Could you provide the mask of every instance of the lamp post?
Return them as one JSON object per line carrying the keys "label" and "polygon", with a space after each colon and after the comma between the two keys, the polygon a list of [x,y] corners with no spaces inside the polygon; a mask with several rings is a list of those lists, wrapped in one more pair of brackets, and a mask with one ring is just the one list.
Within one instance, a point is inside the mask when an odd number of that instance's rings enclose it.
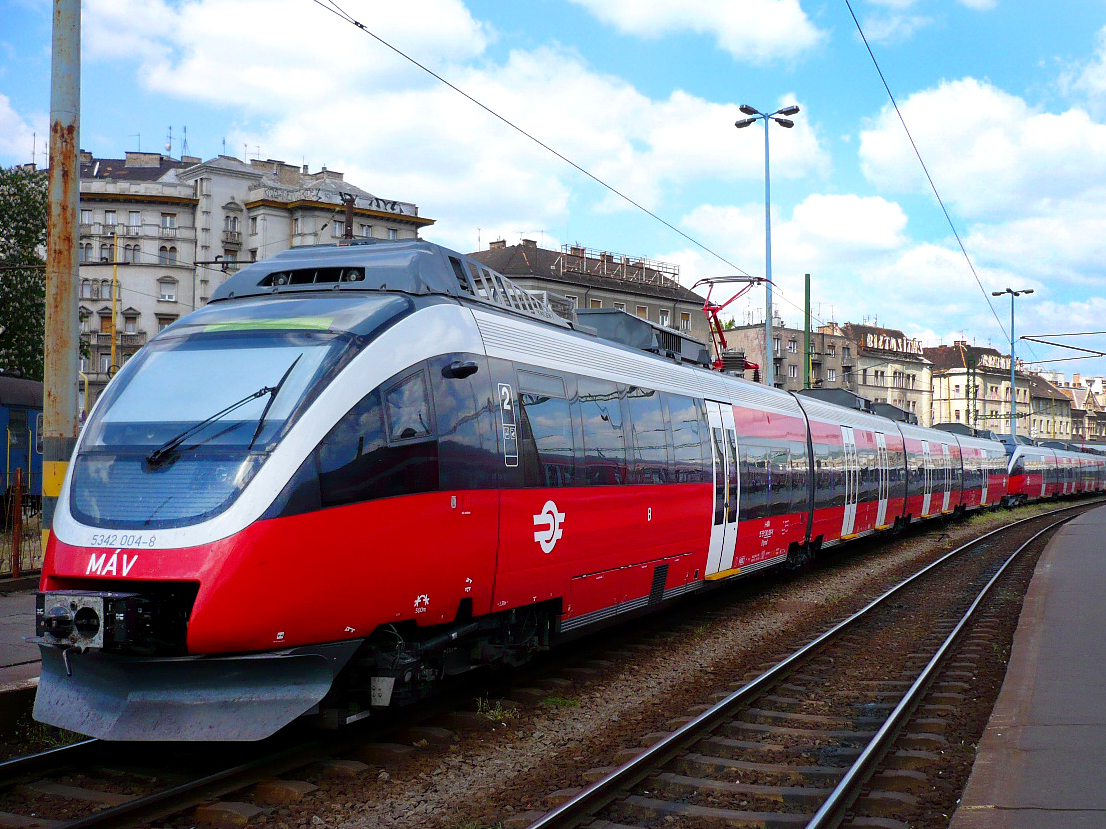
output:
{"label": "lamp post", "polygon": [[744,103],[739,110],[748,117],[735,121],[735,127],[741,129],[749,126],[759,120],[763,120],[765,129],[765,226],[766,248],[766,313],[765,336],[766,358],[765,381],[770,387],[775,385],[774,355],[772,347],[772,273],[770,213],[769,131],[768,124],[771,119],[781,126],[790,129],[795,123],[787,117],[799,113],[798,105],[787,106],[772,113],[763,113]]}
{"label": "lamp post", "polygon": [[1025,289],[1015,290],[1007,288],[1002,291],[995,291],[991,294],[996,297],[1010,293],[1011,301],[1010,333],[1011,359],[1011,421],[1010,425],[1011,445],[1016,447],[1016,372],[1015,345],[1014,314],[1014,298],[1023,294],[1034,294],[1034,289]]}

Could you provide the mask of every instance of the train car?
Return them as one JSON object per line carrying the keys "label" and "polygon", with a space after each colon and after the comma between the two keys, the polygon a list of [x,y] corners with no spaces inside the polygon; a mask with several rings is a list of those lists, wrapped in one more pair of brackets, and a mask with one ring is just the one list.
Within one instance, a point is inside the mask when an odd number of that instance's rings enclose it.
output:
{"label": "train car", "polygon": [[1008,493],[1008,467],[1004,447],[999,442],[970,433],[961,424],[941,424],[938,429],[949,432],[954,438],[959,447],[961,462],[962,487],[960,497],[960,509],[964,512],[1001,504]]}
{"label": "train car", "polygon": [[815,466],[814,506],[811,536],[817,547],[828,547],[896,526],[903,515],[906,492],[905,458],[903,440],[897,424],[889,419],[808,396],[796,395],[807,416]]}
{"label": "train car", "polygon": [[42,483],[42,436],[43,388],[42,383],[26,379],[0,375],[0,434],[3,438],[3,476],[0,480],[0,494],[3,498],[0,511],[5,511],[18,474],[23,484],[25,496],[33,503],[41,501]]}
{"label": "train car", "polygon": [[105,739],[260,740],[305,713],[342,721],[428,695],[449,677],[492,662],[518,663],[542,649],[607,623],[651,611],[681,596],[774,566],[803,563],[817,549],[905,522],[952,514],[962,503],[961,451],[953,436],[803,399],[709,370],[705,349],[672,331],[622,313],[608,338],[567,319],[480,263],[418,240],[293,249],[245,267],[217,290],[209,304],[164,330],[121,369],[88,416],[59,498],[38,597],[36,631],[43,659],[35,718]]}
{"label": "train car", "polygon": [[1056,458],[1056,450],[1031,444],[1018,443],[1015,447],[1005,443],[1008,452],[1009,486],[1008,501],[1014,504],[1035,500],[1059,494],[1060,489],[1059,476]]}

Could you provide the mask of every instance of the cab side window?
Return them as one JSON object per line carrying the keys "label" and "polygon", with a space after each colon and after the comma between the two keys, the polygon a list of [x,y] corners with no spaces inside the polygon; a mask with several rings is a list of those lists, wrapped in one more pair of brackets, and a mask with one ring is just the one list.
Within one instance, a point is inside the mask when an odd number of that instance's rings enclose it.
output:
{"label": "cab side window", "polygon": [[387,383],[368,394],[337,423],[316,450],[322,507],[329,507],[400,495],[438,490],[438,448],[433,429],[433,420],[425,369],[421,367]]}

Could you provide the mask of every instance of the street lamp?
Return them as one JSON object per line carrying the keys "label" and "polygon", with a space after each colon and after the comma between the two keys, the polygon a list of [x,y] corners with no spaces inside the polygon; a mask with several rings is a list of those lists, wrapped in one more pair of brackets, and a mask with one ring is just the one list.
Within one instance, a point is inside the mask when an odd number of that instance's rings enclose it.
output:
{"label": "street lamp", "polygon": [[746,117],[735,122],[735,127],[741,129],[749,126],[759,120],[763,120],[765,128],[765,226],[766,248],[766,314],[765,337],[766,356],[765,381],[770,387],[775,385],[774,355],[772,347],[772,287],[770,211],[769,135],[768,123],[771,119],[781,126],[790,129],[795,123],[787,117],[797,114],[800,110],[797,105],[791,105],[780,109],[772,113],[762,113],[750,105],[742,104],[739,109]]}
{"label": "street lamp", "polygon": [[1012,446],[1017,446],[1016,433],[1016,379],[1015,368],[1016,364],[1015,355],[1014,308],[1014,298],[1023,294],[1034,294],[1034,289],[1025,289],[1015,290],[1007,288],[1002,291],[993,291],[991,295],[998,297],[1009,293],[1011,297],[1010,339],[1011,357],[1011,421],[1010,430]]}

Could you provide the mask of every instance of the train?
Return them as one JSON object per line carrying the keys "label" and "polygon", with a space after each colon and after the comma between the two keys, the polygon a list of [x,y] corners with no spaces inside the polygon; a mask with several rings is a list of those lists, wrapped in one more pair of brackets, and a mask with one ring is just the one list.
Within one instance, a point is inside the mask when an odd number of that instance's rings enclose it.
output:
{"label": "train", "polygon": [[488,664],[519,664],[558,643],[768,568],[801,566],[824,549],[919,522],[1023,500],[1106,489],[1106,456],[1017,445],[925,428],[712,371],[707,347],[678,332],[615,310],[560,317],[545,302],[468,256],[420,239],[295,248],[242,268],[215,291],[209,304],[167,327],[123,367],[98,400],[81,433],[58,500],[37,601],[36,632],[43,663],[33,716],[42,722],[112,740],[258,740],[306,714],[333,726],[432,695],[452,678]]}
{"label": "train", "polygon": [[35,380],[0,374],[0,436],[3,440],[3,475],[0,481],[0,525],[7,526],[10,520],[17,478],[23,491],[22,500],[29,509],[41,503],[42,479],[43,384]]}

